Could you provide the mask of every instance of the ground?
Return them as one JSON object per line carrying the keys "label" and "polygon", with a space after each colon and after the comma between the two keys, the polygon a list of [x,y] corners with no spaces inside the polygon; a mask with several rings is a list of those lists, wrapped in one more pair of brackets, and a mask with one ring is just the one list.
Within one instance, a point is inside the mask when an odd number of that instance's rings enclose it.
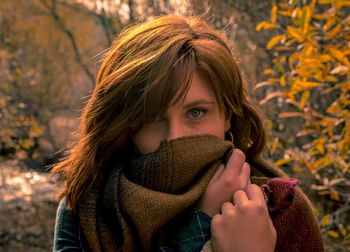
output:
{"label": "ground", "polygon": [[0,252],[11,251],[21,252],[24,251],[38,252],[47,251],[52,251],[54,224],[55,215],[57,206],[54,195],[53,182],[48,173],[29,170],[22,164],[17,161],[4,161],[0,163]]}

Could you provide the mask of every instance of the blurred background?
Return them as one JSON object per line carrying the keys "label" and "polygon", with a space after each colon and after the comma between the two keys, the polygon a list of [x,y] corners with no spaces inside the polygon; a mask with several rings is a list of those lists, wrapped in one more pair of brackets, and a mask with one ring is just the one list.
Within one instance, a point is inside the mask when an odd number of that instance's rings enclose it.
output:
{"label": "blurred background", "polygon": [[213,26],[226,32],[230,39],[233,52],[239,64],[252,96],[265,114],[266,125],[269,130],[269,143],[264,155],[290,175],[301,180],[301,186],[314,205],[314,213],[318,220],[329,251],[349,251],[350,245],[350,111],[350,0],[260,0],[61,0],[0,0],[0,251],[47,251],[52,249],[52,243],[56,205],[54,184],[57,178],[49,176],[50,166],[60,159],[72,141],[81,111],[95,84],[95,78],[104,52],[118,33],[131,23],[152,19],[156,16],[171,13],[183,15],[202,15]]}

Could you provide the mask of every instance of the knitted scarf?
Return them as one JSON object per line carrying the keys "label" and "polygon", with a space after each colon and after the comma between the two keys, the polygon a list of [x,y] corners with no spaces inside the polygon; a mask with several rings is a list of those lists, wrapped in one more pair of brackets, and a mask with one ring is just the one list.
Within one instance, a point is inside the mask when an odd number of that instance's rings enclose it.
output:
{"label": "knitted scarf", "polygon": [[[91,250],[96,251],[151,251],[154,245],[153,240],[158,230],[169,221],[195,203],[204,192],[211,178],[228,151],[233,151],[231,143],[212,136],[203,136],[201,137],[185,137],[162,143],[156,152],[137,158],[125,167],[115,167],[112,171],[105,186],[102,191],[90,190],[85,196],[80,204],[79,213],[82,229]],[[115,232],[119,232],[118,237],[122,233],[122,240],[118,241]],[[110,216],[114,216],[117,220],[114,224]]]}
{"label": "knitted scarf", "polygon": [[[205,191],[210,180],[217,169],[220,163],[224,163],[229,155],[233,150],[232,144],[213,136],[189,136],[162,143],[157,151],[134,159],[128,164],[119,164],[113,167],[103,188],[99,189],[94,188],[86,192],[79,206],[80,224],[90,250],[95,251],[154,251],[159,237],[159,230],[176,217],[195,204],[200,197]],[[279,176],[286,177],[283,173],[267,165],[265,170],[252,168],[252,175],[275,177]],[[267,180],[252,177],[252,182],[261,184]]]}

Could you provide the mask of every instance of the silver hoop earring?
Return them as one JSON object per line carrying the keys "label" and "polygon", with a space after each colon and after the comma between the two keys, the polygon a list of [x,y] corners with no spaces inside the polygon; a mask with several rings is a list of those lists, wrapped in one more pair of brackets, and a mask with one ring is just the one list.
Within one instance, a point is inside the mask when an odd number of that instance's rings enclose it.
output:
{"label": "silver hoop earring", "polygon": [[231,131],[228,131],[229,136],[230,134],[231,142],[233,145],[234,147],[234,144],[233,139],[234,141],[233,135]]}

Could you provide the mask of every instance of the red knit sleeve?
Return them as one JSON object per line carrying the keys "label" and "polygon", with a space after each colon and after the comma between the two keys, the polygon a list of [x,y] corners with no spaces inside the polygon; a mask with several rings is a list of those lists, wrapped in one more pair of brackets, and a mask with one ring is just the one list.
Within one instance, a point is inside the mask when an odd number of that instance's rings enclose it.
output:
{"label": "red knit sleeve", "polygon": [[282,252],[286,251],[290,252],[311,251],[315,252],[324,251],[324,245],[316,219],[312,212],[311,204],[303,192],[298,188],[296,188],[294,198],[288,207],[281,211],[272,213],[272,219],[277,232],[277,242],[275,251]]}

